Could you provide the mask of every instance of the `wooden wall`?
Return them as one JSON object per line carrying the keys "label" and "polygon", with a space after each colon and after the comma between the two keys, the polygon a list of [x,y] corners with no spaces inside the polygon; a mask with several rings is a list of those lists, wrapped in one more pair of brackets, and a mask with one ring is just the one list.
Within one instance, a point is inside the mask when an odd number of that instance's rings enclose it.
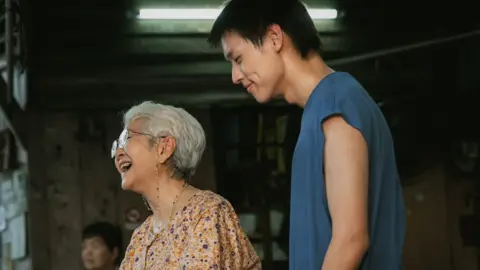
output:
{"label": "wooden wall", "polygon": [[449,176],[443,166],[439,165],[416,177],[412,182],[417,183],[404,188],[404,196],[407,209],[407,228],[406,241],[404,249],[404,265],[406,270],[478,270],[480,265],[478,263],[478,249],[463,246],[459,228],[459,216],[473,214],[472,202],[469,197],[474,189],[474,182],[469,179]]}
{"label": "wooden wall", "polygon": [[[32,116],[29,145],[30,165],[30,202],[32,258],[34,270],[71,270],[82,269],[80,261],[81,243],[81,231],[84,226],[94,221],[105,220],[122,225],[124,229],[124,243],[128,244],[132,230],[124,228],[126,209],[137,208],[145,217],[147,213],[143,202],[137,194],[122,191],[120,187],[120,178],[114,167],[110,155],[111,143],[119,134],[121,130],[120,116],[115,113],[84,114],[79,112],[67,112],[65,113],[46,113]],[[213,150],[208,146],[204,156],[192,183],[202,189],[215,189],[215,183],[213,167]],[[198,110],[190,112],[203,124],[208,137],[210,133],[209,111],[205,110]]]}
{"label": "wooden wall", "polygon": [[[107,220],[123,225],[125,220],[124,215],[127,209],[134,207],[146,214],[145,208],[139,196],[120,189],[120,179],[114,169],[112,161],[109,157],[111,141],[118,136],[121,129],[119,116],[114,113],[85,114],[77,112],[59,112],[31,115],[29,143],[30,177],[30,238],[33,270],[81,270],[80,257],[82,227],[95,220]],[[404,256],[405,270],[478,270],[477,249],[463,247],[458,228],[458,217],[473,211],[466,201],[466,193],[472,190],[472,181],[453,178],[446,173],[441,164],[417,177],[416,184],[405,187],[404,194],[408,210],[407,235]],[[211,137],[211,124],[208,110],[191,111],[199,120],[206,130],[209,145],[194,181],[197,187],[215,190],[215,183]],[[124,229],[125,245],[129,240],[131,230]]]}

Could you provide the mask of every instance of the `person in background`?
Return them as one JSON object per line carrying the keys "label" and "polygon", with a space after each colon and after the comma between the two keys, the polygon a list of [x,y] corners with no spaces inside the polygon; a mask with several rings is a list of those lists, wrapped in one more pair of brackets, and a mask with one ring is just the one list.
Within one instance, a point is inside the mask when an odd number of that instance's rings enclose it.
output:
{"label": "person in background", "polygon": [[292,162],[290,228],[289,262],[291,270],[340,270],[351,269],[374,270],[401,270],[403,244],[405,235],[406,217],[401,185],[397,170],[392,136],[387,123],[380,109],[360,83],[348,73],[334,71],[324,62],[317,30],[304,4],[298,0],[232,0],[227,3],[214,23],[208,39],[212,45],[222,47],[226,59],[232,63],[232,83],[243,85],[259,103],[265,103],[275,97],[283,97],[287,102],[303,108],[301,127]]}
{"label": "person in background", "polygon": [[122,233],[119,227],[107,222],[99,222],[88,225],[84,229],[82,235],[83,242],[82,245],[82,260],[84,268],[88,270],[112,270],[117,269],[120,262],[120,258],[119,255],[122,248]]}
{"label": "person in background", "polygon": [[205,132],[199,122],[191,115],[181,108],[150,102],[145,102],[129,109],[124,115],[124,130],[112,146],[112,158],[121,177],[122,189],[135,192],[143,196],[147,208],[153,212],[133,234],[120,268],[124,270],[139,269],[261,269],[259,258],[249,240],[240,226],[238,217],[230,203],[220,196],[210,191],[199,190],[188,183],[199,164],[206,146]]}

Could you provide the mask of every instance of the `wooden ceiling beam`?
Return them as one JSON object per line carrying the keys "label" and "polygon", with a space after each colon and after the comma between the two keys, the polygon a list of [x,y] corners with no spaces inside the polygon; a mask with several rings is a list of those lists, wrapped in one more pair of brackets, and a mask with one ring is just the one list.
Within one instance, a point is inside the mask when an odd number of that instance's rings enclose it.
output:
{"label": "wooden ceiling beam", "polygon": [[[208,77],[202,85],[193,81],[189,81],[189,85],[185,83],[176,85],[172,79],[169,85],[153,84],[145,84],[141,85],[133,83],[129,84],[94,84],[84,85],[73,82],[67,84],[48,85],[49,89],[37,97],[32,97],[31,104],[38,108],[47,110],[76,109],[113,109],[120,110],[145,100],[149,100],[189,107],[203,107],[218,103],[227,104],[244,104],[255,103],[251,96],[240,87],[234,86],[227,78],[208,84],[208,80],[213,81]],[[429,87],[432,78],[415,74],[405,75],[385,76],[375,81],[366,81],[358,78],[373,97],[382,99],[391,96],[410,96],[419,94],[418,88],[411,88],[412,85]],[[275,104],[284,104],[280,98]]]}
{"label": "wooden ceiling beam", "polygon": [[[83,96],[88,99],[92,97],[96,99],[102,98],[113,99],[124,96],[134,98],[138,95],[157,95],[161,94],[177,96],[191,95],[194,96],[198,94],[207,93],[211,91],[225,93],[243,92],[242,87],[232,84],[230,76],[225,75],[221,76],[206,75],[204,76],[180,76],[158,77],[137,77],[133,76],[117,77],[109,77],[101,76],[97,78],[89,77],[82,78],[74,77],[43,78],[35,81],[31,86],[36,90],[37,96],[31,99],[47,99],[51,98],[56,99],[57,96]],[[364,85],[371,85],[390,86],[398,84],[405,85],[428,81],[431,79],[429,74],[417,72],[402,73],[376,74],[358,73],[353,75]]]}

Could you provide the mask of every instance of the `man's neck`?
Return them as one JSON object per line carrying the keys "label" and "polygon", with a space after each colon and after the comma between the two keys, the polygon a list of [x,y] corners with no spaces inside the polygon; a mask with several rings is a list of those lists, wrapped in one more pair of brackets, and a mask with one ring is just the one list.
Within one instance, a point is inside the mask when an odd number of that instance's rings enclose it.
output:
{"label": "man's neck", "polygon": [[284,94],[286,99],[290,98],[292,102],[303,108],[306,104],[311,94],[320,81],[333,72],[333,69],[329,68],[320,56],[316,53],[312,53],[307,56],[307,59],[303,59],[296,57],[287,58],[286,63],[287,70],[286,71],[286,76],[284,86],[285,91]]}

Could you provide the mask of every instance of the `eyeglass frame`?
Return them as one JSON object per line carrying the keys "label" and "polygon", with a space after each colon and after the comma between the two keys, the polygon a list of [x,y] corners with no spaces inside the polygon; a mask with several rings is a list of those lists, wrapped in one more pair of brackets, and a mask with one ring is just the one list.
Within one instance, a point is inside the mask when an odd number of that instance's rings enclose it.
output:
{"label": "eyeglass frame", "polygon": [[[148,136],[152,138],[157,138],[151,134],[134,131],[130,129],[124,129],[121,133],[118,139],[116,139],[112,142],[111,153],[111,159],[115,158],[116,152],[119,148],[124,149],[127,144],[128,140],[133,136],[128,133],[132,133],[138,135]],[[161,136],[159,138],[165,138],[168,136]]]}

